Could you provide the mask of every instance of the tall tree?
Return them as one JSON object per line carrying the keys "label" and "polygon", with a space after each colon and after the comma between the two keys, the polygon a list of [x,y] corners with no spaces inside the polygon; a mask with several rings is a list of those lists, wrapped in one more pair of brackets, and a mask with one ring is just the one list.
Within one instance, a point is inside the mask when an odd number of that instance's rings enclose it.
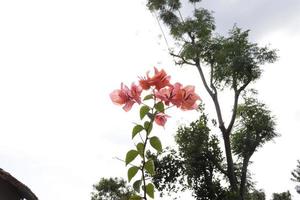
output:
{"label": "tall tree", "polygon": [[133,193],[134,193],[132,189],[126,184],[126,181],[121,178],[101,178],[99,182],[97,184],[93,185],[94,190],[92,193],[91,200],[129,200]]}
{"label": "tall tree", "polygon": [[[203,112],[199,119],[187,126],[183,126],[179,128],[175,137],[178,148],[178,153],[174,150],[170,150],[159,156],[155,159],[155,163],[157,171],[154,177],[154,182],[159,191],[166,193],[177,192],[181,190],[189,189],[193,191],[193,196],[198,200],[227,200],[236,199],[236,197],[229,189],[226,185],[228,179],[227,174],[225,160],[222,153],[219,140],[216,134],[211,133],[211,129],[208,126],[208,117]],[[239,180],[245,178],[245,199],[249,200],[264,199],[264,192],[252,191],[254,187],[247,170],[245,170],[245,161],[255,150],[265,142],[271,139],[276,135],[273,131],[274,123],[269,115],[269,111],[264,108],[264,104],[260,104],[256,100],[247,98],[244,104],[239,105],[238,109],[237,120],[239,126],[236,126],[232,141],[233,145],[233,151],[236,155],[241,157],[241,161],[235,162],[235,171]],[[256,117],[252,124],[248,124],[250,117]],[[248,174],[246,180],[244,172]],[[179,182],[182,187],[177,187]]]}
{"label": "tall tree", "polygon": [[[277,58],[275,50],[271,50],[267,47],[260,47],[255,43],[249,42],[249,30],[244,31],[235,26],[230,30],[227,36],[221,36],[215,33],[215,23],[212,14],[207,10],[199,6],[200,0],[190,0],[186,2],[194,5],[194,9],[190,16],[185,17],[180,13],[182,2],[179,0],[147,0],[147,7],[169,28],[171,35],[180,47],[179,50],[174,50],[169,53],[176,59],[176,64],[194,66],[198,71],[203,85],[210,96],[215,108],[218,125],[222,135],[224,145],[226,162],[226,176],[229,182],[231,191],[234,195],[234,199],[244,200],[246,192],[247,170],[251,156],[259,147],[275,135],[273,128],[268,133],[270,126],[274,125],[272,117],[263,115],[259,112],[258,116],[263,117],[265,124],[260,124],[259,121],[253,122],[259,125],[258,130],[254,127],[247,127],[256,116],[256,111],[260,112],[266,107],[262,104],[256,105],[257,101],[250,100],[245,102],[244,108],[253,110],[245,113],[249,116],[240,115],[241,125],[236,131],[234,127],[238,114],[238,107],[241,94],[245,91],[249,84],[259,79],[262,72],[261,65],[268,63],[273,63]],[[219,93],[227,89],[233,93],[232,108],[231,116],[228,123],[225,123],[219,98]],[[239,159],[242,160],[242,166],[240,174],[236,169],[237,162],[234,158],[234,154],[238,155]],[[258,141],[252,143],[252,139],[257,139]],[[242,147],[237,143],[242,142]],[[256,133],[256,137],[251,135]]]}

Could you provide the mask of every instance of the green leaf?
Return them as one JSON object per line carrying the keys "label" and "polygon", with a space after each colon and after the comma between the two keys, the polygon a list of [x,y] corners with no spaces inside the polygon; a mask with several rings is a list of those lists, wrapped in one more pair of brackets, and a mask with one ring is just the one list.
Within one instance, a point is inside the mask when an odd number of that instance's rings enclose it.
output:
{"label": "green leaf", "polygon": [[156,103],[154,107],[155,107],[155,109],[159,112],[163,112],[164,114],[164,106],[163,102],[160,102]]}
{"label": "green leaf", "polygon": [[136,146],[137,150],[141,157],[143,157],[144,151],[144,144],[142,143],[138,143]]}
{"label": "green leaf", "polygon": [[134,182],[133,185],[134,190],[139,193],[140,191],[140,187],[142,183],[142,181],[140,180],[138,180]]}
{"label": "green leaf", "polygon": [[134,150],[131,150],[127,152],[125,161],[126,165],[127,165],[135,159],[138,154],[138,151]]}
{"label": "green leaf", "polygon": [[154,185],[152,183],[148,183],[146,186],[146,194],[150,197],[154,199]]}
{"label": "green leaf", "polygon": [[136,175],[139,169],[138,167],[134,166],[132,168],[131,166],[128,170],[128,174],[127,172],[128,178],[128,182],[130,182],[132,178]]}
{"label": "green leaf", "polygon": [[147,121],[145,122],[144,123],[144,128],[146,131],[148,136],[150,133],[151,133],[153,125],[151,125],[153,124],[148,121]]}
{"label": "green leaf", "polygon": [[145,101],[146,100],[153,99],[154,94],[153,96],[153,94],[148,94],[150,95],[145,96],[143,100]]}
{"label": "green leaf", "polygon": [[159,152],[163,151],[162,150],[162,146],[160,141],[158,137],[155,136],[150,138],[150,142],[151,146]]}
{"label": "green leaf", "polygon": [[134,126],[134,127],[132,131],[132,137],[133,139],[136,135],[137,134],[143,130],[145,128],[141,125],[138,125]]}
{"label": "green leaf", "polygon": [[141,107],[140,110],[140,119],[142,120],[147,114],[150,110],[151,109],[147,106],[145,105]]}
{"label": "green leaf", "polygon": [[130,197],[129,200],[142,200],[142,197],[137,195],[134,195]]}
{"label": "green leaf", "polygon": [[152,177],[155,173],[155,169],[153,160],[148,160],[145,164],[145,169]]}

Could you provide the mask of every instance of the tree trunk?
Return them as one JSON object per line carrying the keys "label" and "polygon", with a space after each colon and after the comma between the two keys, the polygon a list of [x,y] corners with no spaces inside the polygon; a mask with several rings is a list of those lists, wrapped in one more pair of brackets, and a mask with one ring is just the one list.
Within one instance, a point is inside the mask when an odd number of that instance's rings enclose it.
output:
{"label": "tree trunk", "polygon": [[247,174],[247,170],[249,163],[250,158],[251,156],[246,155],[243,160],[242,172],[241,176],[240,191],[240,195],[242,198],[243,199],[245,198],[246,186]]}
{"label": "tree trunk", "polygon": [[[229,134],[225,132],[223,132],[223,138],[224,142],[225,150],[227,165],[227,175],[230,183],[231,189],[234,193],[239,194],[239,190],[236,177],[235,175],[234,168],[233,160],[231,150],[231,146],[230,141]],[[243,199],[238,198],[241,200]]]}

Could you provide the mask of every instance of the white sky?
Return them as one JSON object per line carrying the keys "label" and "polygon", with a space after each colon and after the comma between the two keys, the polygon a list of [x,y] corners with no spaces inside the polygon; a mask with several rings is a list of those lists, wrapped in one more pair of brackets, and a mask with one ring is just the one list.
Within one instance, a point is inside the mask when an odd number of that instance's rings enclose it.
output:
{"label": "white sky", "polygon": [[[159,37],[160,31],[155,19],[146,9],[143,1],[57,0],[48,1],[34,0],[22,1],[18,0],[0,1],[0,132],[1,136],[0,149],[0,167],[9,172],[30,187],[40,200],[63,200],[67,199],[78,200],[89,199],[92,187],[101,177],[118,176],[126,177],[126,169],[122,163],[114,159],[115,155],[122,158],[131,146],[130,135],[133,122],[138,122],[136,106],[131,113],[126,113],[111,103],[108,95],[113,89],[118,88],[121,82],[129,84],[154,66],[165,69],[172,77],[173,81],[196,85],[198,92],[214,116],[210,101],[201,85],[196,69],[189,67],[180,68],[174,66],[172,59],[168,55],[164,41]],[[294,191],[294,185],[290,180],[290,171],[296,167],[296,160],[300,158],[299,143],[300,139],[299,72],[298,49],[300,42],[300,37],[295,28],[299,23],[299,15],[289,15],[288,22],[276,27],[276,21],[264,31],[261,31],[267,22],[263,23],[263,19],[271,20],[274,13],[267,12],[266,17],[257,22],[258,31],[248,15],[241,25],[246,28],[251,28],[256,40],[262,44],[271,43],[272,47],[279,49],[280,60],[275,64],[267,66],[261,81],[256,84],[260,97],[269,107],[277,119],[278,131],[282,136],[262,148],[253,158],[254,163],[251,167],[258,188],[262,188],[269,194],[275,192],[291,191],[295,199],[300,198]],[[171,144],[177,125],[197,118],[197,113],[193,112],[183,113],[174,111],[165,129],[156,129],[161,136],[164,146]],[[240,19],[237,12],[228,12],[230,5],[223,9],[233,17],[226,18],[229,25],[221,24],[227,29]],[[222,7],[210,8],[216,11],[216,21],[220,20]],[[229,3],[235,5],[241,2],[236,0]],[[223,98],[225,104],[229,99]]]}

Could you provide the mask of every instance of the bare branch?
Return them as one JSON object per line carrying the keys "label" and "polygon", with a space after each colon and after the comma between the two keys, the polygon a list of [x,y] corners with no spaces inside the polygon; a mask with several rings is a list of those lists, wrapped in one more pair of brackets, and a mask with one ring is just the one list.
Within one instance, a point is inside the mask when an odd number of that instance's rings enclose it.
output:
{"label": "bare branch", "polygon": [[210,65],[210,70],[211,68],[210,75],[210,86],[214,92],[216,95],[217,93],[217,91],[215,85],[213,83],[213,78],[214,74],[213,67],[213,62],[211,62]]}
{"label": "bare branch", "polygon": [[234,99],[234,103],[233,107],[232,116],[229,124],[226,130],[229,134],[230,133],[234,124],[236,117],[237,109],[238,105],[238,101],[240,93],[248,86],[251,81],[251,79],[249,79],[245,84],[238,89],[237,88],[236,84],[234,83],[233,85],[235,93]]}
{"label": "bare branch", "polygon": [[236,118],[238,103],[239,96],[240,92],[238,92],[235,88],[234,101],[234,102],[232,114],[230,122],[226,130],[229,134],[230,134]]}

